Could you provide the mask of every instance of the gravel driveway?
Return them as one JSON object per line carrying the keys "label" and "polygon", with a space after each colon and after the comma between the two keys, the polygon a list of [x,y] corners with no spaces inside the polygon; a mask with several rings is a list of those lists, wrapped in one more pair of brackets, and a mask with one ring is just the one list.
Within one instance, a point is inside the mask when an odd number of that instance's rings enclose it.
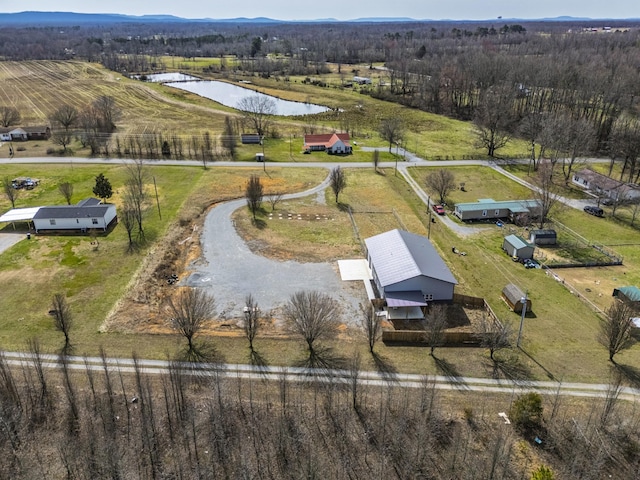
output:
{"label": "gravel driveway", "polygon": [[[316,290],[331,296],[341,305],[344,323],[355,324],[359,315],[359,304],[368,301],[362,282],[343,282],[340,278],[337,263],[301,263],[294,261],[277,261],[254,254],[237,233],[232,223],[231,215],[237,208],[246,208],[246,201],[242,199],[221,204],[213,208],[207,216],[201,238],[203,256],[192,266],[193,272],[185,281],[188,286],[206,288],[215,296],[217,315],[221,318],[243,318],[244,297],[251,292],[263,312],[282,307],[293,293],[302,290]],[[294,198],[315,194],[326,187],[327,181],[315,188],[302,193],[284,197]]]}

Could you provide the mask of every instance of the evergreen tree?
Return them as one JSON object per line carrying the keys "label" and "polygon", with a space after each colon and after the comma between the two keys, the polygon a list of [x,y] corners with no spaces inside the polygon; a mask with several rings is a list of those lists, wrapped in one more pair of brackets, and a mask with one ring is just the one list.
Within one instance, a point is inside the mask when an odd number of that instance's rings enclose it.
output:
{"label": "evergreen tree", "polygon": [[103,200],[111,198],[112,194],[113,194],[112,187],[108,179],[101,173],[96,176],[96,181],[95,185],[93,189],[93,193],[101,199]]}

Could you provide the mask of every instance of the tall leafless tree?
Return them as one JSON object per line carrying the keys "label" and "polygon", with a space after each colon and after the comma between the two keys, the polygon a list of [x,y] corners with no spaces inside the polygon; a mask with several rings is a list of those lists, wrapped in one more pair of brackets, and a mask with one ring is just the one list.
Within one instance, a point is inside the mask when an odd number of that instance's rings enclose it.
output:
{"label": "tall leafless tree", "polygon": [[514,126],[513,105],[513,92],[509,85],[497,85],[490,88],[481,95],[480,105],[479,105],[474,118],[474,124],[476,128],[476,133],[479,145],[485,149],[489,157],[495,157],[498,150],[506,146],[512,137],[512,131]]}
{"label": "tall leafless tree", "polygon": [[439,203],[444,203],[448,194],[456,188],[455,176],[449,169],[439,169],[428,174],[425,178],[425,184],[429,190],[434,191],[439,197]]}
{"label": "tall leafless tree", "polygon": [[494,353],[502,349],[509,348],[511,343],[512,330],[510,324],[498,321],[485,314],[484,313],[479,324],[477,333],[481,346],[489,350],[491,360],[494,360]]}
{"label": "tall leafless tree", "polygon": [[330,186],[335,196],[336,203],[338,203],[339,194],[346,188],[347,184],[346,177],[344,172],[339,165],[331,170],[330,175]]}
{"label": "tall leafless tree", "polygon": [[253,344],[255,338],[259,330],[261,314],[258,304],[252,295],[250,294],[245,297],[244,318],[243,328],[246,337],[249,342],[250,351],[254,349]]}
{"label": "tall leafless tree", "polygon": [[127,176],[125,181],[125,185],[123,198],[129,209],[134,213],[137,224],[137,232],[139,240],[145,240],[145,234],[143,224],[144,216],[147,205],[147,195],[145,186],[149,179],[149,175],[148,168],[141,159],[138,159],[126,165]]}
{"label": "tall leafless tree", "polygon": [[337,332],[337,319],[339,312],[337,304],[333,298],[317,291],[299,291],[291,296],[288,302],[284,307],[283,314],[289,329],[295,334],[299,335],[305,341],[310,357],[315,354],[316,342],[332,338]]}
{"label": "tall leafless tree", "polygon": [[79,113],[75,106],[64,104],[55,111],[53,113],[50,118],[52,125],[58,128],[53,131],[51,139],[55,143],[63,147],[63,150],[66,151],[67,147],[73,140],[73,128],[78,121]]}
{"label": "tall leafless tree", "polygon": [[378,167],[380,159],[380,154],[378,150],[374,150],[372,153],[372,162],[374,167],[374,171],[377,172],[378,172]]}
{"label": "tall leafless tree", "polygon": [[168,298],[167,303],[168,313],[170,316],[170,325],[176,332],[185,337],[188,343],[187,347],[186,358],[190,360],[200,360],[204,359],[200,348],[196,345],[194,337],[201,331],[207,321],[213,316],[215,308],[215,301],[214,297],[208,294],[203,290],[195,288],[182,288],[177,294]]}
{"label": "tall leafless tree", "polygon": [[382,335],[382,324],[380,316],[377,315],[373,305],[370,301],[362,310],[361,324],[368,341],[369,350],[373,355],[375,345]]}
{"label": "tall leafless tree", "polygon": [[50,312],[53,318],[54,328],[59,331],[64,335],[65,341],[62,351],[65,353],[69,352],[71,347],[70,338],[70,332],[73,325],[73,317],[65,296],[60,293],[56,293],[52,299],[51,312]]}
{"label": "tall leafless tree", "polygon": [[61,194],[64,198],[68,205],[71,205],[71,200],[73,195],[74,189],[73,184],[69,182],[63,182],[58,185],[58,189]]}
{"label": "tall leafless tree", "polygon": [[614,356],[622,351],[631,347],[636,342],[632,335],[632,318],[639,313],[629,302],[615,300],[606,311],[606,316],[600,322],[600,330],[597,338],[599,343],[605,347],[608,351],[610,361],[615,364]]}
{"label": "tall leafless tree", "polygon": [[245,196],[247,203],[247,205],[253,216],[253,220],[256,221],[256,214],[261,207],[263,199],[263,186],[260,178],[258,175],[252,174],[246,184],[245,189]]}
{"label": "tall leafless tree", "polygon": [[15,203],[19,195],[19,191],[14,187],[12,182],[8,177],[4,177],[2,182],[3,192],[7,199],[11,204],[13,209],[15,207]]}
{"label": "tall leafless tree", "polygon": [[538,202],[540,210],[538,220],[539,228],[543,228],[548,219],[551,212],[559,206],[561,200],[560,191],[560,187],[554,182],[553,167],[550,163],[544,163],[540,165],[533,182],[534,186],[533,197]]}
{"label": "tall leafless tree", "polygon": [[9,127],[17,124],[20,122],[21,118],[20,112],[14,107],[6,106],[0,106],[0,126],[5,127]]}
{"label": "tall leafless tree", "polygon": [[389,143],[389,152],[392,152],[392,146],[402,141],[404,134],[404,124],[401,118],[397,117],[389,117],[381,121],[379,127],[379,133],[382,138]]}
{"label": "tall leafless tree", "polygon": [[274,100],[264,95],[250,95],[241,99],[238,103],[237,108],[242,111],[245,118],[253,127],[260,138],[265,136],[272,122],[272,116],[276,114],[276,105]]}
{"label": "tall leafless tree", "polygon": [[445,305],[432,305],[426,317],[424,337],[426,343],[430,348],[430,355],[434,356],[435,349],[443,345],[444,337],[444,329],[446,328],[447,320],[447,309]]}
{"label": "tall leafless tree", "polygon": [[115,97],[104,95],[99,97],[93,102],[92,106],[97,118],[97,122],[101,131],[106,133],[110,133],[114,131],[116,127],[116,123],[120,117],[121,112],[116,102]]}

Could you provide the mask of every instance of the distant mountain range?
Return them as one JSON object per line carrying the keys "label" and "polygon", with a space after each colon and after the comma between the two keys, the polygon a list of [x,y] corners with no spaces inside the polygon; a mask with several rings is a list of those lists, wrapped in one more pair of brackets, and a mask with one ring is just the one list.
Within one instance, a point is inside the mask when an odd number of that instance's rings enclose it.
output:
{"label": "distant mountain range", "polygon": [[[16,13],[0,13],[0,25],[28,26],[26,25],[55,26],[82,25],[136,23],[247,23],[263,24],[286,23],[383,23],[418,22],[453,22],[474,23],[492,21],[511,22],[515,21],[522,22],[547,21],[565,22],[586,21],[601,21],[613,19],[596,19],[566,16],[551,18],[529,19],[506,18],[479,20],[445,20],[417,19],[405,17],[378,17],[360,18],[348,20],[339,20],[332,18],[309,20],[280,20],[263,17],[251,18],[242,17],[226,19],[214,19],[208,18],[190,19],[169,15],[147,15],[139,16],[115,14],[92,14],[68,12],[46,12],[27,11]],[[638,19],[624,19],[631,21],[638,21]]]}

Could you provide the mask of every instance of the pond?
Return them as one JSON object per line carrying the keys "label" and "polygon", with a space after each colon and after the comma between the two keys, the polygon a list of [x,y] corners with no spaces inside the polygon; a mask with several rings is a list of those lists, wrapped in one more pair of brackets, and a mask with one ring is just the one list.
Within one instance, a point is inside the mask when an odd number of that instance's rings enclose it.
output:
{"label": "pond", "polygon": [[285,116],[294,116],[314,114],[325,112],[329,110],[328,107],[307,103],[297,102],[285,100],[221,81],[184,81],[180,82],[170,82],[165,84],[169,86],[187,91],[220,103],[228,107],[239,109],[239,103],[243,98],[251,96],[258,96],[270,98],[274,101],[276,109],[276,115]]}
{"label": "pond", "polygon": [[[145,81],[156,83],[176,82],[187,81],[191,81],[198,80],[198,78],[193,76],[177,72],[172,73],[150,74],[144,76]],[[135,75],[133,78],[141,80],[143,76],[139,75]]]}

